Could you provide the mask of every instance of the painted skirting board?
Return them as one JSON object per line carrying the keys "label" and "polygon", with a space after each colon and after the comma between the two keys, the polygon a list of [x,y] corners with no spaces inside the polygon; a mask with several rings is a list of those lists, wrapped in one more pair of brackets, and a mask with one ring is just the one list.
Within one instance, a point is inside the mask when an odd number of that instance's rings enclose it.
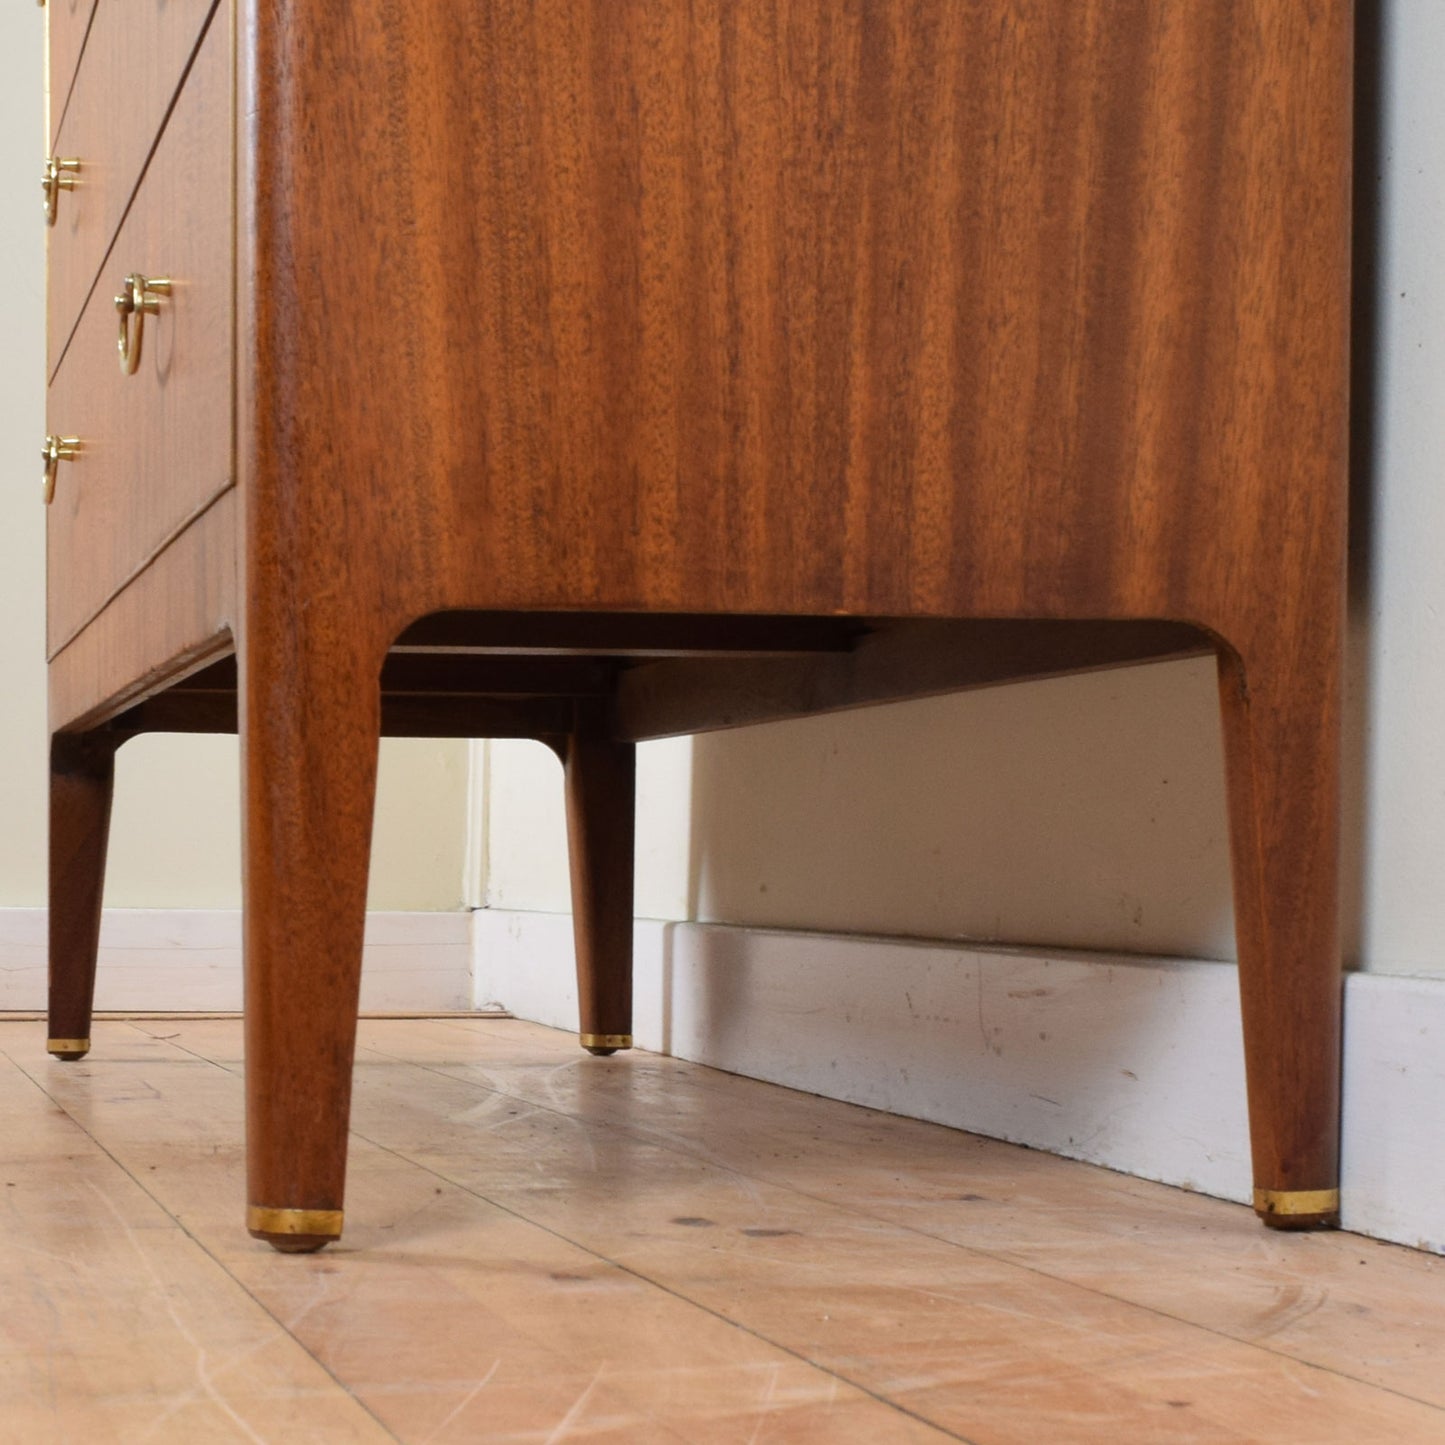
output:
{"label": "painted skirting board", "polygon": [[[1022,950],[639,920],[635,948],[635,1037],[639,1046],[819,1094],[1002,1138],[1243,1203],[1251,1194],[1237,977],[1232,965],[1036,949]],[[1445,1253],[1445,978],[1357,974],[1347,978],[1343,1188],[1343,1224],[1361,1233]],[[472,914],[477,1002],[500,1002],[518,1016],[565,1029],[576,1027],[571,921],[568,915],[482,910]]]}
{"label": "painted skirting board", "polygon": [[1342,1160],[1344,1225],[1363,1233],[1445,1254],[1445,977],[1358,973],[1348,977],[1345,1000],[1345,1117]]}
{"label": "painted skirting board", "polygon": [[[106,910],[103,916],[95,1005],[98,1010],[224,1012],[242,1006],[241,915],[238,910]],[[446,1012],[470,1009],[473,992],[469,915],[463,912],[379,912],[368,915],[362,982],[362,1011]],[[43,1010],[46,1002],[47,912],[42,909],[0,909],[0,1011]]]}

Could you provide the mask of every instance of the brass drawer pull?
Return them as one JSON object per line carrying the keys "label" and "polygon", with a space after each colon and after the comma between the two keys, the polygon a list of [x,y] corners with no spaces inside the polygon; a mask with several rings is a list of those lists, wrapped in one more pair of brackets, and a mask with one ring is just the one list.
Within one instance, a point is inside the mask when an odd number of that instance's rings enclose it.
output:
{"label": "brass drawer pull", "polygon": [[62,159],[53,156],[47,159],[41,184],[44,194],[44,211],[47,224],[54,225],[57,218],[58,200],[61,191],[76,189],[76,174],[81,170],[81,162],[77,159]]}
{"label": "brass drawer pull", "polygon": [[43,499],[46,505],[50,505],[54,500],[59,462],[76,458],[81,450],[80,438],[59,436],[51,434],[46,436],[42,452],[44,464]]}
{"label": "brass drawer pull", "polygon": [[[134,374],[139,366],[142,347],[144,315],[158,313],[161,298],[170,295],[172,283],[168,278],[149,278],[134,272],[125,278],[122,293],[114,298],[119,317],[118,353],[120,368],[125,375]],[[133,335],[131,323],[132,316],[134,320]]]}

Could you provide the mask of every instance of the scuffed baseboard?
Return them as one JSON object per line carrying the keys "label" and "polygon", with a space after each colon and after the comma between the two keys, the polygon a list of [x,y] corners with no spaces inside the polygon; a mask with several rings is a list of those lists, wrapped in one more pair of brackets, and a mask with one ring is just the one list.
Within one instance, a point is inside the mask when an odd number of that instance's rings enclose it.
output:
{"label": "scuffed baseboard", "polygon": [[[1250,1180],[1237,979],[1232,965],[1038,949],[1009,949],[642,920],[636,926],[634,1035],[639,1046],[818,1094],[1001,1138],[1236,1201],[1249,1199]],[[1358,974],[1347,978],[1343,1189],[1343,1224],[1364,1234],[1445,1253],[1445,978]],[[477,1003],[497,1001],[520,1017],[563,1028],[576,1028],[571,921],[566,915],[482,909],[472,915]]]}
{"label": "scuffed baseboard", "polygon": [[[107,910],[103,916],[95,1005],[98,1011],[230,1012],[242,1008],[241,915],[238,910]],[[470,1009],[473,995],[469,915],[464,912],[379,912],[368,915],[360,1007],[365,1012],[452,1012]],[[46,1002],[47,912],[43,909],[0,909],[0,1011],[43,1011]]]}

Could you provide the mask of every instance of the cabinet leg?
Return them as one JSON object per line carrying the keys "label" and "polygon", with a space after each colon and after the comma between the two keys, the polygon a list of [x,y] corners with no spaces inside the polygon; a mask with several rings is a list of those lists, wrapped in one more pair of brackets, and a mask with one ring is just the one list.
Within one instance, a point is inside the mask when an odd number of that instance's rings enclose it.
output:
{"label": "cabinet leg", "polygon": [[243,643],[241,651],[241,707],[245,888],[245,1020],[249,1231],[284,1252],[309,1252],[341,1236],[349,1113],[380,727],[380,655],[311,655]]}
{"label": "cabinet leg", "polygon": [[1220,679],[1228,784],[1232,859],[1256,1211],[1272,1228],[1323,1228],[1338,1225],[1342,978],[1337,913],[1340,786],[1339,678],[1332,665],[1294,658],[1278,666],[1259,667],[1228,653],[1220,655]]}
{"label": "cabinet leg", "polygon": [[48,1053],[60,1060],[73,1061],[84,1057],[90,1048],[90,1032],[104,879],[113,790],[114,757],[120,738],[103,734],[56,734],[51,739],[50,772]]}
{"label": "cabinet leg", "polygon": [[607,1055],[632,1046],[632,978],[635,748],[632,744],[573,733],[567,741],[564,756],[570,866],[579,998],[580,1044],[591,1054]]}

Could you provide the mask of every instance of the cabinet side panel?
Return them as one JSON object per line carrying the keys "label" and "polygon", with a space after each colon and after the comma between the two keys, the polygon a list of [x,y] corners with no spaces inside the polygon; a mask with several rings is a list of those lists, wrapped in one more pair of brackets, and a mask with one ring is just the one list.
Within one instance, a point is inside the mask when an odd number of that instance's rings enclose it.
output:
{"label": "cabinet side panel", "polygon": [[1350,6],[1343,0],[1181,4],[1155,0],[900,0],[846,7],[750,0],[659,7],[639,0],[497,0],[484,6],[337,6],[318,0],[251,0],[245,8],[252,293],[243,322],[256,388],[243,409],[253,535],[280,538],[329,586],[360,593],[397,620],[444,606],[1192,618],[1238,637],[1283,576],[1302,610],[1334,607],[1342,574],[1349,215]]}

